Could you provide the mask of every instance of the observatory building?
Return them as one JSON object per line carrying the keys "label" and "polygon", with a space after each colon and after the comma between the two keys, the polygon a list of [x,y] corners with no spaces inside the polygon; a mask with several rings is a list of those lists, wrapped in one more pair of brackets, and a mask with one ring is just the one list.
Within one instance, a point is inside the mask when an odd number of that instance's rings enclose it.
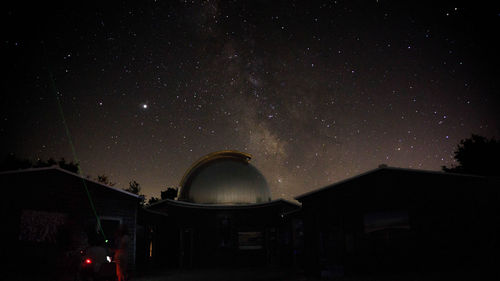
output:
{"label": "observatory building", "polygon": [[194,267],[236,265],[267,265],[289,263],[293,252],[292,238],[293,232],[285,221],[286,214],[299,209],[297,204],[280,199],[271,201],[270,191],[264,176],[250,163],[251,155],[236,151],[219,151],[205,156],[194,163],[186,172],[182,179],[176,200],[165,199],[151,205],[147,214],[140,218],[149,236],[145,238],[149,252],[143,254],[156,263],[166,263],[172,266],[185,267]]}
{"label": "observatory building", "polygon": [[233,205],[265,203],[271,201],[269,188],[263,175],[253,166],[248,162],[252,157],[248,154],[232,151],[220,151],[205,156],[193,164],[188,170],[181,181],[178,199],[180,201],[203,204],[210,204]]}

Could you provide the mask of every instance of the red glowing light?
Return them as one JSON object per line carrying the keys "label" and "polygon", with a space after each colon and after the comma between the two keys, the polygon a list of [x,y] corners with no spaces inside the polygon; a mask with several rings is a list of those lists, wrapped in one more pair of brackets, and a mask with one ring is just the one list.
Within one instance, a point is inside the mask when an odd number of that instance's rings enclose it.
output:
{"label": "red glowing light", "polygon": [[92,262],[92,260],[88,258],[86,259],[85,260],[86,265],[87,264],[91,264]]}

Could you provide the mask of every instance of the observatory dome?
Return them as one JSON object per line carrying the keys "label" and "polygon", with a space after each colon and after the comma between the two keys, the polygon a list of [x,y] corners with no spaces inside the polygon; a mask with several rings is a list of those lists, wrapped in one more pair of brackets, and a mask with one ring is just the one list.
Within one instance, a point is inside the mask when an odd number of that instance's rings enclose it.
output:
{"label": "observatory dome", "polygon": [[253,166],[249,162],[251,155],[235,151],[221,151],[206,155],[193,164],[184,176],[180,184],[178,200],[188,202],[203,204],[224,204],[228,205],[237,204],[251,204],[268,202],[271,200],[270,195],[270,191],[264,176]]}

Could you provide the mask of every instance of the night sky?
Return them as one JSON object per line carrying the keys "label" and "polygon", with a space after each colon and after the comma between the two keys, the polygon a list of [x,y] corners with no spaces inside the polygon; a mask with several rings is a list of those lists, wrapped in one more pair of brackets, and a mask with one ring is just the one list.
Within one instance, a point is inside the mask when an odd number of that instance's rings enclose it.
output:
{"label": "night sky", "polygon": [[[201,156],[214,151],[232,149],[253,154],[251,162],[266,176],[274,198],[290,198],[375,168],[382,163],[395,167],[440,170],[441,165],[454,165],[453,152],[460,140],[474,133],[488,137],[499,137],[500,11],[499,7],[477,1],[467,4],[451,1],[374,1],[134,1],[126,2],[104,1],[98,5],[86,3],[57,6],[6,5],[2,9],[2,64],[4,72],[1,88],[0,137],[2,141],[1,157],[10,154],[32,159],[53,157],[74,160],[62,120],[64,116],[83,175],[106,174],[119,187],[125,188],[132,179],[140,182],[144,195],[158,197],[167,186],[177,186],[187,168]],[[56,100],[60,99],[63,116]]]}

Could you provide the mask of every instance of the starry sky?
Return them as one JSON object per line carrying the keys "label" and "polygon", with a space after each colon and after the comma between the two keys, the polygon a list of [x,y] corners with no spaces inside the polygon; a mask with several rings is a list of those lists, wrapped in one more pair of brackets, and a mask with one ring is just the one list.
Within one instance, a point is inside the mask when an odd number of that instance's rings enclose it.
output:
{"label": "starry sky", "polygon": [[2,141],[1,157],[10,154],[33,159],[54,157],[74,160],[66,132],[67,127],[83,174],[95,177],[104,173],[119,187],[125,188],[132,179],[140,182],[144,195],[160,197],[160,190],[178,185],[186,169],[201,156],[214,151],[229,149],[239,150],[253,155],[251,162],[266,176],[273,198],[287,199],[375,168],[382,163],[395,167],[440,170],[441,165],[454,165],[453,152],[460,140],[474,134],[498,138],[500,134],[499,93],[500,7],[480,1],[409,1],[148,1],[102,1],[97,5],[81,2],[51,7],[43,5],[8,4],[2,8],[2,48],[4,79],[1,88],[0,137]]}

